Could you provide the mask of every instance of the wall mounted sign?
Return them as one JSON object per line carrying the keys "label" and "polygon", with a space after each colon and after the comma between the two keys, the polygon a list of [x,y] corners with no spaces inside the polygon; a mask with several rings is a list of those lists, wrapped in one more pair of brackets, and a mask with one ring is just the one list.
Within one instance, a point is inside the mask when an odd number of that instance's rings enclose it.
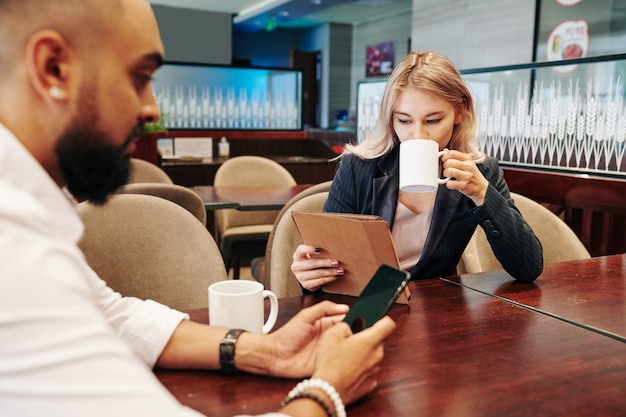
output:
{"label": "wall mounted sign", "polygon": [[366,77],[378,77],[387,75],[392,72],[394,67],[395,51],[395,47],[394,42],[385,42],[375,45],[370,45],[366,46]]}
{"label": "wall mounted sign", "polygon": [[[549,35],[546,47],[546,57],[548,61],[552,61],[568,59],[582,58],[588,56],[589,46],[589,34],[587,21],[583,20],[569,20],[561,23],[555,27]],[[554,71],[565,73],[573,71],[578,65],[554,66]]]}
{"label": "wall mounted sign", "polygon": [[[624,38],[626,34],[626,0],[537,0],[537,7],[538,19],[536,23],[538,31],[533,59],[537,61],[557,61],[574,58],[596,57],[606,55],[624,53]],[[566,66],[561,68],[569,73],[573,67]],[[585,78],[589,74],[580,74]]]}

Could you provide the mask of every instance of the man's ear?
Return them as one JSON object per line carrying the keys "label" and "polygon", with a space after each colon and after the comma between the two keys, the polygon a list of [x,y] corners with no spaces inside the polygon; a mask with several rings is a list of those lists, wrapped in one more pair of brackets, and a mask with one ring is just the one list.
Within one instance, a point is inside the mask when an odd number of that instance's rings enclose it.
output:
{"label": "man's ear", "polygon": [[73,50],[62,35],[58,32],[51,30],[45,30],[33,34],[28,41],[26,51],[27,55],[26,59],[30,83],[34,90],[44,101],[53,100],[57,102],[68,102],[71,92],[71,82],[74,75],[72,70]]}

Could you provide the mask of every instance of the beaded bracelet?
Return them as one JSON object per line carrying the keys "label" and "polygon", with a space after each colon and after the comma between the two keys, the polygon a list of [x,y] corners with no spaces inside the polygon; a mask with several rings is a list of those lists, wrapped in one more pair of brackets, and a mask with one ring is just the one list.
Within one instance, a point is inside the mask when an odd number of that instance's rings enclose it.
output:
{"label": "beaded bracelet", "polygon": [[291,402],[297,399],[304,398],[310,399],[318,403],[324,410],[328,417],[336,417],[330,406],[326,402],[316,395],[309,393],[301,393],[286,399],[281,402],[280,407],[282,408]]}
{"label": "beaded bracelet", "polygon": [[291,390],[284,401],[288,402],[298,396],[302,396],[301,394],[308,389],[320,389],[332,400],[335,411],[337,417],[346,417],[346,413],[344,405],[339,395],[333,386],[324,380],[316,378],[308,379],[302,381]]}

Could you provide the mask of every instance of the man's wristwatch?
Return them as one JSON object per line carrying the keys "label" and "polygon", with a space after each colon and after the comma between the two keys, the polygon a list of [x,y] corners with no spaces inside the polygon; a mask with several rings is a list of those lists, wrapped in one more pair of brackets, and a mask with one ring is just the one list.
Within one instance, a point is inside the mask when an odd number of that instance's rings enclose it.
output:
{"label": "man's wristwatch", "polygon": [[245,330],[239,329],[231,329],[226,334],[220,343],[219,352],[219,360],[222,372],[230,375],[234,375],[239,373],[234,364],[235,346],[237,339]]}

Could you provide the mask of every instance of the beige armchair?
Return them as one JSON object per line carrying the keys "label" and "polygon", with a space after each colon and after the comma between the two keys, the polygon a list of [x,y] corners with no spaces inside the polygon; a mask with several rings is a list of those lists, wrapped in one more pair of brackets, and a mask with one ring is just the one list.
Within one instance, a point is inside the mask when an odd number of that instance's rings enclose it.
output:
{"label": "beige armchair", "polygon": [[145,160],[137,158],[130,158],[131,168],[128,184],[133,183],[160,183],[173,184],[173,182],[166,172],[162,170],[159,166]]}
{"label": "beige armchair", "polygon": [[208,303],[207,289],[210,284],[227,278],[221,254],[211,234],[192,214],[177,204],[156,196],[132,194],[114,194],[103,207],[86,202],[80,203],[78,209],[85,226],[84,237],[80,244],[88,263],[109,286],[123,295],[155,300],[176,309],[188,309],[206,307]]}
{"label": "beige armchair", "polygon": [[117,192],[119,194],[140,194],[157,196],[173,202],[181,206],[186,209],[196,217],[202,224],[206,226],[207,220],[207,213],[204,203],[198,194],[188,188],[179,185],[162,183],[130,183],[120,188]]}
{"label": "beige armchair", "polygon": [[320,192],[305,197],[294,203],[291,207],[286,210],[284,214],[278,222],[274,236],[271,253],[271,260],[269,272],[270,288],[279,298],[293,296],[302,294],[301,288],[290,268],[293,258],[293,254],[298,246],[303,243],[302,239],[291,216],[291,212],[298,211],[321,212],[328,197],[328,192]]}
{"label": "beige armchair", "polygon": [[[232,266],[234,279],[238,280],[241,260],[249,260],[264,255],[267,242],[279,210],[250,211],[246,212],[233,209],[225,209],[215,211],[216,232],[217,237],[225,262],[227,274]],[[296,185],[296,181],[288,170],[274,160],[259,156],[238,156],[227,160],[218,168],[214,180],[214,186],[291,186]]]}
{"label": "beige armchair", "polygon": [[271,262],[271,254],[275,233],[278,223],[288,209],[298,201],[307,196],[321,192],[325,192],[329,190],[333,180],[329,180],[312,186],[302,191],[295,196],[288,202],[285,205],[278,214],[271,230],[267,243],[264,256],[252,259],[251,264],[251,273],[253,277],[264,285],[267,289],[271,289],[269,274]]}
{"label": "beige armchair", "polygon": [[[580,240],[564,221],[542,205],[527,197],[514,193],[510,193],[516,206],[535,233],[542,245],[545,264],[569,260],[590,258],[590,254]],[[503,269],[493,253],[483,230],[479,227],[475,232],[462,256],[461,260],[457,268],[457,273],[472,273]]]}

